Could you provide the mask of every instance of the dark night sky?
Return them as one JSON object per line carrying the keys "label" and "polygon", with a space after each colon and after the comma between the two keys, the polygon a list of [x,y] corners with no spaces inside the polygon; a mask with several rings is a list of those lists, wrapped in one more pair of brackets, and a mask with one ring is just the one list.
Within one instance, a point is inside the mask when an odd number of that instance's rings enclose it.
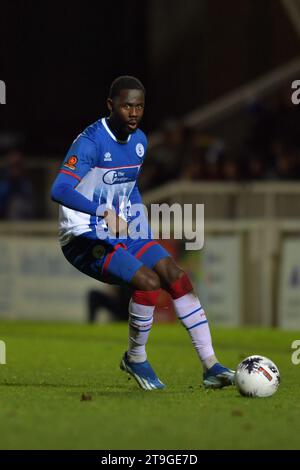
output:
{"label": "dark night sky", "polygon": [[119,1],[110,2],[98,1],[64,1],[6,0],[1,2],[0,31],[0,79],[6,81],[7,93],[7,105],[0,108],[0,132],[7,130],[25,131],[27,136],[25,148],[32,152],[54,153],[65,150],[65,142],[69,142],[87,125],[95,120],[106,111],[105,101],[111,80],[120,74],[133,74],[144,80],[147,76],[146,37],[146,1],[131,0],[129,9],[127,2]]}
{"label": "dark night sky", "polygon": [[68,145],[86,126],[107,112],[105,101],[111,81],[117,76],[123,74],[135,75],[143,81],[147,90],[146,111],[142,126],[146,132],[157,129],[167,116],[178,118],[287,62],[299,54],[299,40],[279,1],[267,0],[189,0],[190,18],[184,4],[179,0],[163,3],[158,0],[116,0],[112,1],[94,0],[0,0],[0,80],[5,80],[7,87],[7,104],[0,107],[0,155],[1,151],[1,135],[7,131],[21,131],[26,137],[25,151],[29,154],[64,154]]}

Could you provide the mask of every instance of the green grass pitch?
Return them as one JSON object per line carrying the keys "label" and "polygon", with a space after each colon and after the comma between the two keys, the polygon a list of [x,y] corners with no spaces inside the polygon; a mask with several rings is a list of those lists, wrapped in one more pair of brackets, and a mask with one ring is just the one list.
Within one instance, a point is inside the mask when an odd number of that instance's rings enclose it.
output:
{"label": "green grass pitch", "polygon": [[[7,350],[6,365],[0,365],[0,449],[146,449],[300,449],[300,367],[291,363],[291,342],[300,338],[300,332],[286,332],[262,329],[214,329],[213,335],[216,352],[222,362],[233,368],[245,357],[252,354],[261,354],[270,358],[279,366],[282,381],[277,393],[272,398],[254,399],[241,397],[234,387],[213,391],[204,390],[201,381],[202,372],[196,355],[192,348],[187,334],[180,324],[154,325],[149,342],[148,356],[159,377],[168,387],[163,391],[146,392],[139,389],[135,381],[119,370],[119,362],[127,343],[127,324],[91,325],[78,325],[8,322],[0,321],[0,339],[5,341]],[[82,394],[90,395],[91,400],[82,400]]]}

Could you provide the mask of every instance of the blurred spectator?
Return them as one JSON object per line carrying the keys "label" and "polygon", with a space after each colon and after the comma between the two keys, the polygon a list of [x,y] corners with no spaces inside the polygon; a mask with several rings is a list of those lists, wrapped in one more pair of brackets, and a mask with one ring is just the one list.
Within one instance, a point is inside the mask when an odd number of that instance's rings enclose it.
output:
{"label": "blurred spectator", "polygon": [[200,129],[186,129],[181,124],[171,120],[165,122],[163,129],[163,138],[161,143],[150,150],[142,171],[140,183],[143,191],[158,186],[174,179],[181,179],[191,181],[203,180],[210,181],[242,181],[285,180],[300,179],[300,105],[296,106],[292,103],[290,84],[265,99],[258,99],[254,97],[240,113],[239,118],[242,123],[235,135],[236,127],[218,124],[219,133],[213,127],[204,131]]}
{"label": "blurred spectator", "polygon": [[236,158],[230,157],[225,157],[222,163],[222,179],[225,181],[230,181],[235,182],[239,181],[241,176],[239,163],[238,162]]}
{"label": "blurred spectator", "polygon": [[223,141],[215,136],[206,135],[202,135],[198,133],[198,139],[194,140],[198,145],[202,145],[202,151],[204,155],[204,163],[205,167],[204,169],[205,179],[212,181],[219,180],[222,178],[221,169],[221,161],[224,155],[225,145]]}
{"label": "blurred spectator", "polygon": [[268,168],[265,154],[261,150],[250,145],[245,144],[242,157],[240,160],[241,164],[241,168],[242,176],[244,180],[257,181],[262,180],[267,178],[267,172]]}
{"label": "blurred spectator", "polygon": [[215,158],[214,159],[206,160],[206,179],[210,181],[216,181],[221,179],[221,165],[219,159]]}
{"label": "blurred spectator", "polygon": [[249,134],[249,139],[246,143],[245,146],[250,155],[248,159],[248,167],[245,175],[246,179],[292,179],[299,178],[299,170],[298,157],[300,149],[299,139],[300,127],[300,107],[293,104],[291,100],[291,90],[289,83],[288,86],[281,89],[270,99],[268,105],[266,101],[257,101],[251,106],[252,128]]}
{"label": "blurred spectator", "polygon": [[103,292],[99,290],[91,290],[88,294],[88,322],[93,323],[95,322],[98,315],[101,323],[101,315],[99,315],[99,310],[106,309],[110,315],[109,318],[110,321],[128,321],[128,305],[132,294],[128,287],[122,285],[120,286],[110,286],[114,288],[114,292]]}
{"label": "blurred spectator", "polygon": [[201,133],[197,130],[195,130],[190,137],[189,141],[187,141],[184,147],[184,152],[182,159],[183,164],[181,174],[181,179],[192,180],[217,180],[221,178],[221,164],[220,162],[224,153],[224,142],[214,136],[206,135]]}
{"label": "blurred spectator", "polygon": [[295,148],[299,148],[300,120],[300,107],[293,104],[291,100],[291,89],[289,85],[278,92],[278,100],[273,111],[274,116],[273,139],[281,142],[284,147]]}
{"label": "blurred spectator", "polygon": [[270,172],[270,176],[272,179],[285,180],[290,180],[299,178],[299,150],[293,147],[278,141],[274,141],[272,144],[272,149],[274,157],[274,164],[273,168]]}
{"label": "blurred spectator", "polygon": [[24,161],[24,157],[22,153],[16,150],[12,150],[4,157],[6,161],[6,165],[0,179],[0,219],[13,220],[26,220],[34,217],[35,213],[35,207],[33,195],[32,184],[25,174]]}
{"label": "blurred spectator", "polygon": [[138,182],[138,185],[141,191],[146,191],[152,188],[155,184],[157,173],[158,172],[157,163],[151,161],[151,159],[150,155],[146,158],[145,162],[142,167]]}
{"label": "blurred spectator", "polygon": [[249,159],[247,163],[247,175],[246,175],[248,180],[260,180],[265,179],[266,175],[266,173],[265,162],[263,158],[254,155],[254,156]]}
{"label": "blurred spectator", "polygon": [[206,177],[206,167],[205,160],[203,156],[194,154],[187,158],[186,164],[184,166],[180,176],[182,180],[191,180],[189,181],[198,180],[204,180]]}
{"label": "blurred spectator", "polygon": [[162,130],[163,136],[161,143],[149,150],[149,154],[143,166],[144,167],[141,175],[140,184],[142,190],[149,189],[152,187],[156,187],[178,177],[182,164],[182,160],[185,156],[185,148],[186,142],[184,138],[184,129],[181,124],[171,119],[164,122]]}

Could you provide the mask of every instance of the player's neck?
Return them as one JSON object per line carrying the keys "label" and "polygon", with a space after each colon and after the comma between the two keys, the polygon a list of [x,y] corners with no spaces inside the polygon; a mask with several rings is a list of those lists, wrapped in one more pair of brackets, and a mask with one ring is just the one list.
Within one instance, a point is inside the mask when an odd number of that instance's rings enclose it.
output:
{"label": "player's neck", "polygon": [[108,126],[111,131],[114,135],[118,141],[125,142],[128,140],[129,133],[124,130],[125,129],[120,129],[120,126],[118,122],[111,116],[106,119],[106,121]]}

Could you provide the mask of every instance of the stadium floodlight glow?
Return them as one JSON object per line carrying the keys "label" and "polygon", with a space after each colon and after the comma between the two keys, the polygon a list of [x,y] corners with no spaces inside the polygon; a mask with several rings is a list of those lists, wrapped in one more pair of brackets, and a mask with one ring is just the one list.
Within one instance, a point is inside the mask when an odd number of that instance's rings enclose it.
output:
{"label": "stadium floodlight glow", "polygon": [[0,80],[0,104],[6,104],[6,85],[4,81]]}

